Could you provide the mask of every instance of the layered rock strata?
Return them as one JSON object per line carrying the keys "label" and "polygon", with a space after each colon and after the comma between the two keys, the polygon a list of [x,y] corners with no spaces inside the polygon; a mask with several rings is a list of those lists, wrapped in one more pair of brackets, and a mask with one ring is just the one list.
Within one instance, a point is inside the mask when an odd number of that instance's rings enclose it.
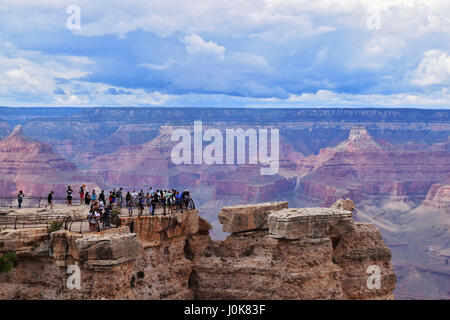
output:
{"label": "layered rock strata", "polygon": [[[0,299],[392,299],[396,279],[390,263],[390,251],[384,243],[377,229],[371,225],[354,223],[351,211],[333,208],[316,208],[288,209],[285,202],[233,207],[224,207],[221,213],[224,228],[232,232],[225,241],[213,242],[208,234],[212,226],[194,210],[167,216],[147,216],[122,219],[122,227],[99,232],[83,234],[62,230],[47,234],[45,229],[5,230],[0,233],[0,253],[15,252],[18,258],[15,267],[10,273],[0,273]],[[374,289],[368,285],[369,277],[368,266],[379,271],[380,286]],[[79,288],[70,288],[73,268],[78,268],[80,277]]]}

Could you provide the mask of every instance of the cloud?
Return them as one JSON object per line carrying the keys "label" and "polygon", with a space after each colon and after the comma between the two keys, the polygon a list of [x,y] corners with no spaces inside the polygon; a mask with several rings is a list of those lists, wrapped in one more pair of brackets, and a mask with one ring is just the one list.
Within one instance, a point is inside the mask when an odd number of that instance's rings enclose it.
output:
{"label": "cloud", "polygon": [[[67,7],[72,1],[51,1],[3,0],[0,6],[0,76],[0,104],[97,105],[176,105],[203,106],[207,104],[237,106],[290,106],[311,104],[328,105],[385,105],[448,106],[447,93],[443,91],[449,85],[450,2],[437,0],[344,0],[340,1],[318,0],[219,0],[121,1],[117,0],[77,1],[81,11],[81,30],[66,29]],[[380,29],[373,30],[367,27],[367,19],[375,13],[380,15]]]}
{"label": "cloud", "polygon": [[146,63],[142,63],[137,66],[156,70],[162,70],[166,69],[175,63],[175,61],[174,59],[170,59],[168,60],[162,64],[158,65],[159,64]]}
{"label": "cloud", "polygon": [[122,89],[110,88],[105,91],[105,94],[116,95],[131,95],[132,93],[131,91],[127,91]]}
{"label": "cloud", "polygon": [[222,46],[220,46],[212,41],[205,42],[201,37],[196,34],[195,34],[184,37],[183,41],[186,45],[186,51],[191,55],[214,55],[223,58],[226,49]]}
{"label": "cloud", "polygon": [[450,84],[450,57],[447,53],[440,50],[430,50],[424,53],[424,57],[417,68],[412,73],[411,84],[424,87],[434,85],[444,85],[448,87]]}
{"label": "cloud", "polygon": [[59,95],[66,95],[66,92],[61,87],[57,87],[53,92],[54,94]]}

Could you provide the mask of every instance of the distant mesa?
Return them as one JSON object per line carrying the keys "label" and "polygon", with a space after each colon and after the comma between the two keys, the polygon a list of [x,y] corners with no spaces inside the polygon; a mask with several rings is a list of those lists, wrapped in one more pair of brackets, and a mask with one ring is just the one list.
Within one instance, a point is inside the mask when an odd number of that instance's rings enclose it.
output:
{"label": "distant mesa", "polygon": [[369,133],[365,127],[353,127],[350,132],[348,139],[344,141],[335,148],[336,151],[348,151],[352,152],[359,151],[368,151],[372,150],[374,151],[392,149],[392,146],[386,145],[382,145],[376,142],[372,136]]}

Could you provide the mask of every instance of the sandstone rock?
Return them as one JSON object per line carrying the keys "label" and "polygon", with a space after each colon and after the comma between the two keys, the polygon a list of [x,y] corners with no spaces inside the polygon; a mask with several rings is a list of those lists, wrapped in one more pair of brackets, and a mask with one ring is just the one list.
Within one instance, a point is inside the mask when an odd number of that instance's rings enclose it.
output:
{"label": "sandstone rock", "polygon": [[[370,224],[364,223],[355,223],[355,229],[345,234],[334,244],[333,261],[342,268],[341,280],[345,294],[347,299],[393,299],[393,292],[395,288],[396,278],[391,263],[391,251],[383,241],[380,233],[376,227]],[[374,273],[367,268],[371,266],[379,269],[380,275],[380,287],[375,289],[370,289],[367,285],[368,276]]]}
{"label": "sandstone rock", "polygon": [[213,228],[210,222],[205,219],[201,217],[199,217],[199,232],[208,232]]}
{"label": "sandstone rock", "polygon": [[153,245],[159,245],[164,240],[183,236],[196,234],[199,230],[199,218],[197,210],[189,210],[182,213],[177,213],[173,215],[166,215],[144,216],[136,218],[130,217],[121,217],[122,225],[128,226],[134,230],[131,230],[138,235],[140,241],[144,242],[144,246]]}
{"label": "sandstone rock", "polygon": [[248,205],[223,207],[218,217],[221,224],[223,224],[223,232],[231,232],[233,233],[261,229],[267,229],[267,216],[271,210],[272,211],[283,209],[288,207],[288,202],[269,202],[265,203]]}
{"label": "sandstone rock", "polygon": [[299,239],[303,237],[325,237],[331,235],[338,235],[352,230],[353,226],[352,212],[340,209],[326,208],[296,208],[294,209],[285,209],[278,211],[271,212],[268,217],[269,233],[272,238]]}
{"label": "sandstone rock", "polygon": [[45,228],[31,228],[29,229],[7,229],[0,232],[0,253],[7,252],[15,252],[19,254],[30,253],[39,246],[44,241],[48,240],[48,235]]}
{"label": "sandstone rock", "polygon": [[355,205],[353,201],[348,198],[346,199],[340,199],[335,202],[331,207],[332,208],[340,209],[349,211],[353,212],[355,209]]}
{"label": "sandstone rock", "polygon": [[67,265],[67,260],[71,263],[78,261],[86,264],[87,267],[101,266],[108,267],[114,266],[136,258],[143,248],[135,233],[129,233],[128,227],[122,227],[115,229],[110,229],[106,232],[96,233],[81,234],[64,230],[57,231],[52,233],[50,242],[53,256],[59,266],[63,266]]}
{"label": "sandstone rock", "polygon": [[76,240],[76,247],[80,261],[85,261],[88,266],[99,266],[108,267],[117,265],[136,258],[142,249],[141,243],[140,243],[136,234],[128,233],[130,234],[112,234],[98,235],[96,234],[83,237]]}

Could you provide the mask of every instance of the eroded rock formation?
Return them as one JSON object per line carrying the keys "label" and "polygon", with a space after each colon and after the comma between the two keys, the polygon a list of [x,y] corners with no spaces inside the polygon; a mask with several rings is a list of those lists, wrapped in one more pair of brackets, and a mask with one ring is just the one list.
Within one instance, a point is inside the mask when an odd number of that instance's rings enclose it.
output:
{"label": "eroded rock formation", "polygon": [[[165,216],[147,216],[131,218],[123,218],[121,227],[93,233],[83,234],[62,230],[47,234],[44,229],[7,230],[0,232],[0,253],[15,252],[18,256],[17,265],[11,272],[0,274],[0,299],[392,299],[396,279],[390,263],[390,251],[384,243],[378,230],[372,225],[353,222],[352,212],[341,208],[314,208],[288,209],[286,201],[224,208],[220,214],[224,229],[232,232],[225,241],[213,242],[208,234],[212,226],[194,210]],[[67,274],[69,266],[77,266],[80,271],[80,287],[70,289],[67,283],[75,275]],[[375,289],[368,286],[370,265],[379,271],[381,285]]]}
{"label": "eroded rock formation", "polygon": [[[22,189],[26,196],[46,196],[50,190],[54,190],[55,194],[59,196],[65,195],[65,190],[69,184],[75,190],[88,180],[76,167],[73,163],[67,161],[60,156],[54,153],[52,147],[48,144],[37,141],[28,137],[23,134],[21,126],[16,126],[11,134],[0,142],[0,196],[15,194]],[[89,189],[98,188],[96,183],[89,183]]]}

